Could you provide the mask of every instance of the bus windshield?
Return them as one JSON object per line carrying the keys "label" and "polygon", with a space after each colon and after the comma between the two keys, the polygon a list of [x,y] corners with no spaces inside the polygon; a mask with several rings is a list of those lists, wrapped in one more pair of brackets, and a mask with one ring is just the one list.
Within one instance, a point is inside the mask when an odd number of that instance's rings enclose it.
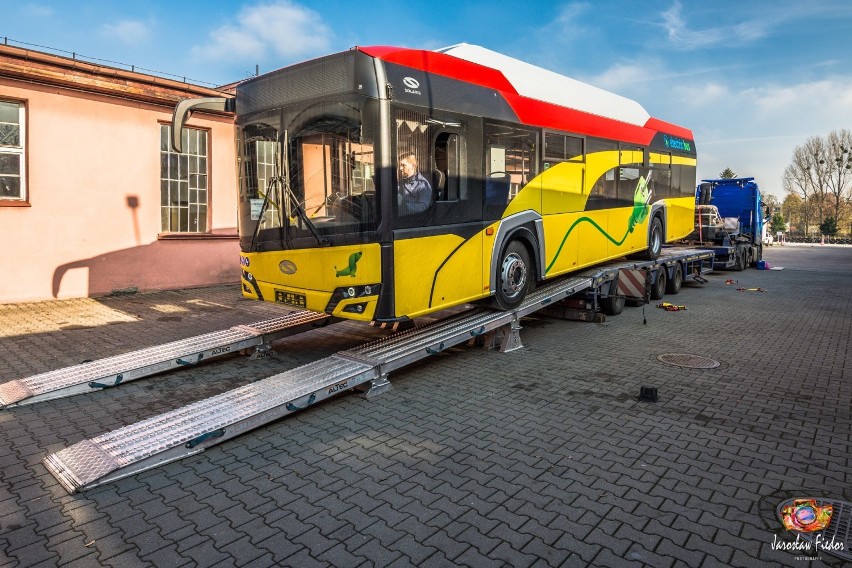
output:
{"label": "bus windshield", "polygon": [[240,243],[244,251],[317,247],[375,240],[375,233],[378,223],[378,201],[375,181],[375,132],[377,124],[377,104],[367,97],[349,96],[291,106],[254,114],[239,129],[240,175]]}

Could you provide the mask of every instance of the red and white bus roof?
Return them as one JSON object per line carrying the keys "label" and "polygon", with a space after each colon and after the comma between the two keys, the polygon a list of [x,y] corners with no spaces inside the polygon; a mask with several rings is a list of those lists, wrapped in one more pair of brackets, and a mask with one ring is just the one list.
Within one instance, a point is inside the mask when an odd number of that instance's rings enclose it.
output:
{"label": "red and white bus roof", "polygon": [[[568,77],[475,45],[462,43],[433,51],[429,51],[387,46],[357,47],[361,52],[384,61],[448,77],[494,89],[500,92],[524,124],[533,125],[647,144],[656,133],[663,133],[693,141],[691,130],[652,117],[638,102]],[[563,110],[554,113],[554,105]]]}
{"label": "red and white bus roof", "polygon": [[602,89],[476,45],[463,43],[437,50],[436,51],[498,70],[505,76],[519,95],[644,127],[650,117],[649,113],[637,102]]}

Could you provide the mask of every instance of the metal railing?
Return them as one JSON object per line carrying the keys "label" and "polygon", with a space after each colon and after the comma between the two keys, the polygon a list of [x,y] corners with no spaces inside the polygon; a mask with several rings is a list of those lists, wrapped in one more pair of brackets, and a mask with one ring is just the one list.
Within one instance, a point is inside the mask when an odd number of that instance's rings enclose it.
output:
{"label": "metal railing", "polygon": [[52,55],[57,55],[86,63],[101,64],[133,72],[138,72],[152,75],[179,81],[184,83],[215,88],[217,84],[205,81],[198,80],[175,74],[146,68],[134,65],[86,55],[74,52],[37,44],[20,41],[4,36],[3,39],[3,45],[8,45],[13,47],[36,48],[40,51]]}

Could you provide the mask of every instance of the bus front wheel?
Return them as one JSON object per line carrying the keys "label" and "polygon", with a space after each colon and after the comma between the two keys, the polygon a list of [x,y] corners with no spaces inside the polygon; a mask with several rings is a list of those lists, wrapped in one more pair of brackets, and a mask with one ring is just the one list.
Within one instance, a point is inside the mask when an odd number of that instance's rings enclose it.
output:
{"label": "bus front wheel", "polygon": [[503,310],[510,310],[519,306],[523,300],[530,285],[532,274],[529,254],[525,246],[519,240],[514,240],[507,245],[500,258],[500,262],[497,268],[497,285],[493,303],[496,308]]}

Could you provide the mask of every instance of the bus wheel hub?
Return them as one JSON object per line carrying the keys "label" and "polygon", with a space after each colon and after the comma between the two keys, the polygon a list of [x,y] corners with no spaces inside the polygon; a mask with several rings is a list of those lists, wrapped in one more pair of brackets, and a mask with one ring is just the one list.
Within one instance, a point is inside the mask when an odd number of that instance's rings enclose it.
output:
{"label": "bus wheel hub", "polygon": [[516,296],[524,290],[527,282],[527,270],[523,261],[518,255],[513,253],[506,256],[502,264],[501,277],[501,288],[503,292],[507,297],[511,298]]}

